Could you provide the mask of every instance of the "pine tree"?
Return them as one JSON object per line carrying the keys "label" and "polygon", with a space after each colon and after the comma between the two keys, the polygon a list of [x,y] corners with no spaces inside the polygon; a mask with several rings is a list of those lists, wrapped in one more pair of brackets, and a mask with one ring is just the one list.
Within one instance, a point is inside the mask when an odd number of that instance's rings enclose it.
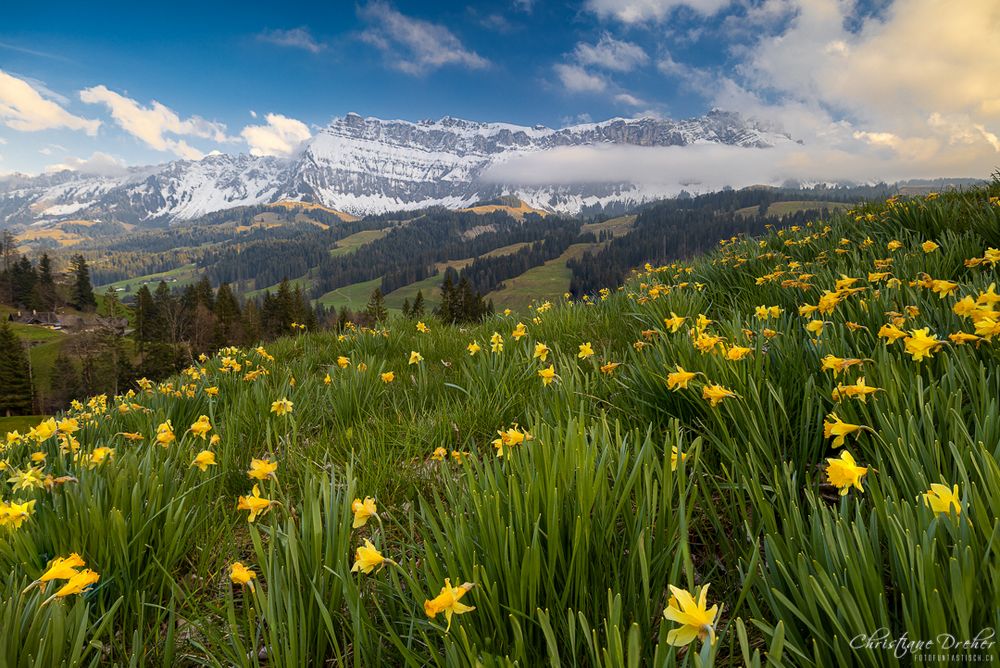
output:
{"label": "pine tree", "polygon": [[382,322],[386,319],[388,315],[384,300],[384,297],[380,288],[375,288],[366,307],[366,314],[375,322]]}
{"label": "pine tree", "polygon": [[410,317],[416,318],[423,317],[425,310],[425,301],[421,290],[418,290],[411,308]]}
{"label": "pine tree", "polygon": [[146,285],[142,285],[136,295],[134,310],[134,317],[135,325],[133,336],[137,343],[138,350],[142,352],[144,344],[154,340],[155,327],[157,319],[157,314],[153,296]]}
{"label": "pine tree", "polygon": [[68,407],[70,401],[81,397],[83,392],[80,374],[75,364],[70,357],[60,352],[54,361],[50,381],[50,394],[49,401],[51,410],[62,410]]}
{"label": "pine tree", "polygon": [[31,380],[29,361],[21,342],[7,323],[4,321],[0,323],[0,415],[27,415],[32,413],[33,405],[33,390]]}
{"label": "pine tree", "polygon": [[79,310],[88,310],[96,307],[96,300],[90,279],[89,268],[83,256],[78,254],[71,259],[70,267],[70,271],[73,277],[71,293],[71,304]]}
{"label": "pine tree", "polygon": [[402,307],[402,315],[407,318],[412,317],[411,308],[409,298],[405,298]]}
{"label": "pine tree", "polygon": [[48,311],[54,310],[56,306],[58,296],[52,271],[52,265],[51,260],[47,253],[44,253],[39,260],[37,273],[38,279],[35,288],[35,296],[34,300],[38,308]]}

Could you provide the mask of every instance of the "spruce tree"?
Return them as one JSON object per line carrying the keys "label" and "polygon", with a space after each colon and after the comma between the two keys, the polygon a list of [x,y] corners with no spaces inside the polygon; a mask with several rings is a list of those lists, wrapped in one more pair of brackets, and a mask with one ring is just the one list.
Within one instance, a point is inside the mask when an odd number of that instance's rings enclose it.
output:
{"label": "spruce tree", "polygon": [[31,380],[29,361],[21,342],[6,321],[1,321],[0,326],[0,415],[27,415],[32,413],[33,405],[33,390]]}
{"label": "spruce tree", "polygon": [[51,373],[49,407],[53,411],[66,409],[72,400],[82,397],[83,392],[80,374],[75,364],[70,357],[60,352],[55,359]]}
{"label": "spruce tree", "polygon": [[411,308],[409,298],[405,298],[402,307],[402,315],[407,318],[412,317]]}
{"label": "spruce tree", "polygon": [[48,311],[54,310],[57,302],[57,292],[54,279],[51,260],[46,252],[39,260],[37,273],[38,279],[35,288],[35,302],[38,308]]}
{"label": "spruce tree", "polygon": [[423,316],[425,311],[425,301],[421,290],[418,290],[410,311],[410,316],[414,318],[418,318]]}
{"label": "spruce tree", "polygon": [[79,310],[88,310],[96,307],[96,299],[90,279],[89,269],[87,263],[82,255],[77,254],[71,259],[70,270],[72,277],[71,300],[71,304]]}
{"label": "spruce tree", "polygon": [[366,314],[375,322],[382,322],[386,319],[388,315],[384,300],[384,297],[380,288],[375,288],[366,307]]}

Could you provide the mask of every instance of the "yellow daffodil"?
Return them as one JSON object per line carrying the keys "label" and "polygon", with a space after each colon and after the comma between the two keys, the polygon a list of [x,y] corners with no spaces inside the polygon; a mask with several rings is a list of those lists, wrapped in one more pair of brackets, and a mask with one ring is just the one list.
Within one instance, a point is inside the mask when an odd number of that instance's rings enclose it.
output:
{"label": "yellow daffodil", "polygon": [[252,496],[239,496],[237,508],[240,510],[249,510],[248,522],[254,522],[258,516],[266,512],[271,506],[273,502],[269,499],[260,496],[259,486],[255,484],[252,489]]}
{"label": "yellow daffodil", "polygon": [[352,528],[359,528],[365,526],[368,521],[372,516],[377,517],[377,506],[373,497],[365,497],[363,501],[357,498],[353,500],[351,507],[354,518]]}
{"label": "yellow daffodil", "polygon": [[611,375],[617,368],[622,363],[614,362],[608,362],[600,367],[600,372],[607,375]]}
{"label": "yellow daffodil", "polygon": [[550,364],[547,368],[539,369],[537,372],[538,377],[542,379],[543,386],[547,386],[555,380],[556,376],[554,365]]}
{"label": "yellow daffodil", "polygon": [[689,384],[698,374],[698,372],[690,372],[685,370],[678,364],[676,370],[668,374],[667,379],[667,385],[670,390],[676,391],[680,389],[687,389]]}
{"label": "yellow daffodil", "polygon": [[671,470],[676,471],[679,461],[686,461],[687,457],[688,457],[687,453],[679,453],[677,446],[672,446],[671,451]]}
{"label": "yellow daffodil", "polygon": [[860,377],[854,385],[840,384],[833,390],[832,399],[839,402],[843,397],[855,398],[865,404],[867,400],[867,396],[882,390],[879,388],[866,385],[864,377]]}
{"label": "yellow daffodil", "polygon": [[940,513],[949,513],[953,509],[958,516],[963,510],[959,494],[959,488],[957,484],[951,488],[943,484],[935,483],[930,485],[930,490],[923,495],[924,502],[928,506],[935,512]]}
{"label": "yellow daffodil", "polygon": [[580,359],[586,359],[594,355],[594,351],[590,342],[587,342],[579,345],[579,351],[577,357]]}
{"label": "yellow daffodil", "polygon": [[533,358],[536,358],[543,362],[547,361],[547,357],[551,351],[544,343],[537,342],[534,347]]}
{"label": "yellow daffodil", "polygon": [[349,358],[345,356],[338,356],[336,363],[340,369],[344,369],[348,367],[351,363]]}
{"label": "yellow daffodil", "polygon": [[439,446],[433,452],[431,456],[431,460],[436,461],[444,461],[444,460],[448,453],[447,449]]}
{"label": "yellow daffodil", "polygon": [[926,253],[931,253],[941,247],[938,244],[930,240],[927,240],[921,244],[922,251]]}
{"label": "yellow daffodil", "polygon": [[710,384],[703,387],[702,398],[709,401],[712,407],[717,407],[724,399],[738,397],[735,393],[728,389],[720,385],[714,384]]}
{"label": "yellow daffodil", "polygon": [[415,351],[411,351],[408,364],[412,365],[419,364],[424,358],[419,352]]}
{"label": "yellow daffodil", "polygon": [[230,579],[233,583],[249,587],[253,589],[254,585],[252,581],[256,576],[256,572],[237,561],[231,565],[230,574]]}
{"label": "yellow daffodil", "polygon": [[426,333],[431,332],[429,328],[424,322],[420,321],[416,325],[416,331],[420,333]]}
{"label": "yellow daffodil", "polygon": [[481,350],[481,348],[477,342],[473,341],[474,342],[470,342],[466,348],[470,356],[473,356]]}
{"label": "yellow daffodil", "polygon": [[700,590],[697,602],[689,591],[672,586],[668,586],[672,594],[663,615],[665,619],[679,623],[681,626],[670,631],[667,636],[667,642],[674,646],[685,646],[697,638],[703,641],[708,637],[713,645],[715,641],[715,621],[719,611],[718,605],[713,605],[709,610],[707,606],[708,582]]}
{"label": "yellow daffodil", "polygon": [[734,346],[727,349],[725,353],[726,360],[734,361],[740,361],[752,353],[754,349],[747,347]]}
{"label": "yellow daffodil", "polygon": [[278,462],[272,462],[268,459],[263,459],[253,458],[251,462],[249,470],[247,472],[248,477],[262,481],[268,478],[276,479],[275,471],[278,467]]}
{"label": "yellow daffodil", "polygon": [[844,450],[839,458],[827,458],[826,474],[829,482],[838,488],[841,496],[846,495],[852,486],[863,492],[861,481],[868,471],[867,467],[858,466],[850,452]]}
{"label": "yellow daffodil", "polygon": [[933,335],[929,333],[929,327],[916,330],[911,330],[910,335],[905,338],[904,341],[906,352],[910,354],[913,360],[919,362],[926,358],[930,358],[938,348],[944,345],[944,342],[940,341]]}
{"label": "yellow daffodil", "polygon": [[437,614],[444,613],[447,621],[446,633],[450,631],[450,627],[453,615],[459,615],[475,610],[475,607],[462,604],[460,600],[474,585],[466,582],[457,587],[452,587],[450,579],[446,578],[443,586],[438,596],[433,599],[424,600],[424,613],[431,619],[435,618]]}
{"label": "yellow daffodil", "polygon": [[887,339],[886,344],[889,345],[902,338],[906,338],[906,333],[893,324],[885,324],[880,329],[878,333],[878,337]]}
{"label": "yellow daffodil", "polygon": [[664,318],[664,324],[672,333],[676,333],[686,320],[687,317],[679,316],[671,310],[671,318]]}
{"label": "yellow daffodil", "polygon": [[526,326],[523,322],[518,322],[511,334],[512,338],[518,341],[525,336],[526,336],[527,332]]}
{"label": "yellow daffodil", "polygon": [[190,466],[193,467],[197,467],[203,472],[207,471],[208,467],[217,465],[215,457],[215,453],[209,450],[202,450],[195,457]]}
{"label": "yellow daffodil", "polygon": [[275,401],[271,404],[271,412],[280,417],[292,413],[294,404],[286,398],[282,398]]}
{"label": "yellow daffodil", "polygon": [[388,384],[393,382],[395,378],[395,375],[393,371],[387,371],[389,372],[384,372],[379,375],[383,383]]}
{"label": "yellow daffodil", "polygon": [[8,484],[12,485],[12,491],[17,491],[35,489],[39,489],[43,487],[43,482],[42,469],[35,467],[29,467],[22,472],[14,470],[10,473],[7,480]]}
{"label": "yellow daffodil", "polygon": [[51,598],[60,598],[76,594],[81,594],[89,587],[99,581],[101,575],[90,569],[84,569],[71,577],[65,585],[55,592]]}
{"label": "yellow daffodil", "polygon": [[12,500],[8,502],[0,501],[0,527],[6,526],[14,529],[18,529],[22,526],[23,522],[29,518],[34,511],[36,500],[20,501]]}
{"label": "yellow daffodil", "polygon": [[824,438],[834,438],[831,447],[837,448],[842,446],[847,435],[854,433],[863,429],[861,425],[852,424],[844,422],[836,413],[830,413],[824,423]]}
{"label": "yellow daffodil", "polygon": [[176,438],[172,426],[171,420],[168,419],[157,427],[156,442],[163,447],[168,447]]}
{"label": "yellow daffodil", "polygon": [[114,449],[104,446],[94,448],[87,462],[88,468],[94,468],[104,463],[108,459],[114,457]]}
{"label": "yellow daffodil", "polygon": [[388,561],[375,547],[369,539],[365,539],[364,544],[356,549],[356,558],[354,564],[352,565],[351,572],[360,572],[368,574]]}
{"label": "yellow daffodil", "polygon": [[190,430],[194,435],[204,440],[208,432],[212,430],[212,426],[207,415],[201,415],[196,422],[191,425]]}

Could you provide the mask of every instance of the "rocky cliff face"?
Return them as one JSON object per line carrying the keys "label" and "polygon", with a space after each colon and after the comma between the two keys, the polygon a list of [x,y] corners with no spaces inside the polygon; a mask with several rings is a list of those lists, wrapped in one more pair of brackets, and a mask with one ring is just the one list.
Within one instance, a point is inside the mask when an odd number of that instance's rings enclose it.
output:
{"label": "rocky cliff face", "polygon": [[450,117],[434,121],[413,122],[362,117],[352,113],[335,120],[314,135],[297,158],[289,160],[241,155],[211,155],[199,161],[176,161],[152,167],[134,168],[124,177],[106,178],[66,172],[35,177],[13,176],[0,180],[0,225],[26,224],[71,218],[110,219],[137,224],[187,220],[228,208],[290,199],[316,202],[357,215],[437,205],[458,207],[506,193],[515,194],[537,207],[573,214],[586,206],[642,201],[655,195],[629,183],[616,183],[524,188],[481,182],[479,176],[488,166],[525,154],[566,146],[617,144],[641,146],[682,146],[701,142],[765,149],[793,141],[787,135],[772,132],[733,113],[714,110],[705,116],[679,121],[652,119],[616,119],[555,129],[469,121]]}

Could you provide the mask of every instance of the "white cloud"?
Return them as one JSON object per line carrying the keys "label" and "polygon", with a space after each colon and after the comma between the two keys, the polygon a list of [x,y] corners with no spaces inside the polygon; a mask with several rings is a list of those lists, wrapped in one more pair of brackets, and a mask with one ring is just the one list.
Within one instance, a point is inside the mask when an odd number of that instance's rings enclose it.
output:
{"label": "white cloud", "polygon": [[482,69],[489,66],[489,61],[464,46],[457,36],[442,25],[404,15],[387,3],[376,0],[359,9],[359,17],[370,26],[360,33],[360,38],[383,52],[390,66],[409,74],[420,75],[444,66],[452,65],[473,69]]}
{"label": "white cloud", "polygon": [[[793,17],[779,33],[765,35],[745,51],[738,72],[741,81],[727,80],[713,84],[716,104],[782,122],[791,133],[808,144],[867,154],[890,155],[914,169],[938,164],[937,173],[987,175],[1000,163],[1000,91],[995,83],[1000,64],[1000,5],[994,0],[965,0],[959,4],[940,0],[896,0],[877,16],[858,17],[854,3],[840,0],[795,0]],[[765,105],[756,91],[767,91],[774,102]],[[774,13],[780,15],[788,3],[775,2]],[[843,26],[853,23],[852,31]]]}
{"label": "white cloud", "polygon": [[605,33],[596,44],[578,43],[573,54],[577,63],[585,66],[589,65],[618,72],[629,72],[647,63],[650,59],[643,48],[636,44],[630,42],[618,40]]}
{"label": "white cloud", "polygon": [[7,143],[7,141],[5,138],[1,137],[0,138],[0,145],[3,145]]}
{"label": "white cloud", "polygon": [[266,30],[257,36],[258,40],[279,46],[302,49],[315,54],[320,52],[326,48],[325,44],[316,40],[306,26],[289,29]]}
{"label": "white cloud", "polygon": [[602,18],[612,17],[624,23],[631,24],[643,22],[648,20],[661,21],[672,11],[682,6],[704,15],[712,15],[731,3],[731,0],[587,0],[586,7]]}
{"label": "white cloud", "polygon": [[60,163],[47,166],[44,171],[48,173],[52,173],[66,170],[78,172],[82,174],[109,177],[120,176],[127,173],[127,168],[124,162],[106,153],[100,152],[94,152],[90,158],[84,159],[70,157]]}
{"label": "white cloud", "polygon": [[218,142],[233,141],[225,134],[226,126],[221,123],[209,121],[195,115],[183,120],[170,108],[154,100],[149,107],[144,107],[133,99],[126,97],[100,85],[80,91],[80,99],[85,103],[106,105],[117,124],[123,129],[156,150],[169,151],[183,158],[197,160],[202,158],[204,154],[183,140],[166,137],[167,134],[200,138]]}
{"label": "white cloud", "polygon": [[81,130],[92,136],[96,134],[101,122],[76,116],[68,112],[57,102],[47,98],[26,81],[0,70],[0,122],[14,130],[23,131],[37,131],[62,128]]}
{"label": "white cloud", "polygon": [[581,66],[571,64],[559,63],[553,66],[554,71],[565,88],[571,92],[603,92],[607,87],[607,81],[599,75],[590,73]]}
{"label": "white cloud", "polygon": [[628,93],[621,93],[615,96],[615,101],[619,102],[619,103],[634,107],[640,107],[646,105],[646,102]]}
{"label": "white cloud", "polygon": [[311,138],[311,133],[308,127],[300,121],[278,114],[266,114],[266,125],[256,125],[246,126],[240,134],[250,147],[250,155],[265,156],[290,157],[298,152],[304,142]]}

